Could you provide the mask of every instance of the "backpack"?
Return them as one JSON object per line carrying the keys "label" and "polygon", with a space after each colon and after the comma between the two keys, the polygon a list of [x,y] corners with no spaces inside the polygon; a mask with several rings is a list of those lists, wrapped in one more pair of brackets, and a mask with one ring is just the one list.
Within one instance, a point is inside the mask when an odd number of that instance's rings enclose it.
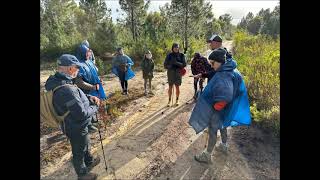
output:
{"label": "backpack", "polygon": [[65,84],[63,85],[58,86],[52,90],[48,91],[44,91],[46,90],[40,92],[40,116],[49,127],[59,127],[60,123],[64,121],[64,119],[70,112],[71,111],[67,111],[64,115],[60,116],[57,114],[54,108],[53,103],[53,95],[56,90],[64,86],[70,85],[68,86],[74,86],[69,84]]}

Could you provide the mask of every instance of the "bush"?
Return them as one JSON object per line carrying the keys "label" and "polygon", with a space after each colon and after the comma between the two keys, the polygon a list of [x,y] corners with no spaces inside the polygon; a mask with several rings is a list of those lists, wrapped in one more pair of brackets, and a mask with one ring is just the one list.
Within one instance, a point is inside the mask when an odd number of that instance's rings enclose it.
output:
{"label": "bush", "polygon": [[234,56],[237,61],[239,70],[242,74],[246,83],[250,104],[251,102],[251,111],[253,119],[265,128],[269,128],[273,129],[275,134],[279,136],[280,128],[280,77],[279,73],[280,69],[280,39],[273,40],[272,37],[265,35],[258,35],[256,36],[250,35],[246,32],[242,31],[237,31],[234,36]]}
{"label": "bush", "polygon": [[280,78],[279,74],[280,68],[280,43],[279,39],[275,41],[270,38],[272,37],[257,35],[259,36],[251,36],[246,33],[242,32],[238,32],[235,34],[234,45],[234,54],[238,64],[239,71],[243,74],[245,82],[246,82],[249,96],[251,102],[255,102],[257,105],[257,109],[270,110],[274,106],[279,106],[280,102]]}
{"label": "bush", "polygon": [[105,68],[104,62],[98,57],[95,57],[95,60],[96,66],[98,69],[98,74],[99,76],[103,76],[103,75],[107,74],[107,72]]}
{"label": "bush", "polygon": [[270,130],[274,133],[275,136],[279,136],[280,134],[280,110],[279,106],[274,106],[269,110],[257,110],[257,107],[255,103],[250,108],[251,114],[254,121],[258,123],[258,125],[265,129]]}

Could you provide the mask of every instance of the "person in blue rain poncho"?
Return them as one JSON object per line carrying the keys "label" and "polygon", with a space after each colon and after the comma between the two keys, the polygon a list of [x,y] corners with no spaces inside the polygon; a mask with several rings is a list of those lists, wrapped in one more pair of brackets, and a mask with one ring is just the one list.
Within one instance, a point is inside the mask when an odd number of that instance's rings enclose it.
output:
{"label": "person in blue rain poncho", "polygon": [[[227,136],[226,127],[232,126],[249,125],[251,124],[250,109],[246,88],[240,72],[236,69],[237,65],[235,61],[231,58],[226,60],[226,51],[222,48],[217,48],[210,54],[208,58],[212,67],[215,71],[215,74],[209,82],[200,96],[193,110],[188,123],[193,127],[197,134],[199,133],[208,127],[209,131],[208,147],[202,152],[194,157],[196,161],[207,163],[211,162],[211,155],[216,143],[217,131],[220,130],[222,142],[218,148],[224,152],[227,152]],[[201,77],[201,73],[200,75],[197,77]]]}
{"label": "person in blue rain poncho", "polygon": [[[94,57],[91,49],[89,49],[89,45],[88,41],[84,40],[79,46],[77,50],[76,56],[80,63],[84,65],[79,68],[79,71],[78,76],[74,79],[74,83],[85,93],[94,96],[98,97],[101,100],[106,100],[107,96],[106,95],[103,87],[102,82],[99,77],[98,74],[97,68],[94,63]],[[99,130],[91,124],[90,123],[88,127],[90,133],[95,132]],[[95,116],[91,122],[96,123],[97,121],[96,117]]]}
{"label": "person in blue rain poncho", "polygon": [[122,48],[120,47],[118,48],[117,48],[115,56],[112,61],[112,71],[117,77],[118,75],[121,84],[122,90],[122,94],[124,95],[128,95],[128,80],[134,77],[135,75],[136,74],[132,71],[131,66],[135,64],[134,63],[131,59],[131,58],[124,54],[124,52]]}

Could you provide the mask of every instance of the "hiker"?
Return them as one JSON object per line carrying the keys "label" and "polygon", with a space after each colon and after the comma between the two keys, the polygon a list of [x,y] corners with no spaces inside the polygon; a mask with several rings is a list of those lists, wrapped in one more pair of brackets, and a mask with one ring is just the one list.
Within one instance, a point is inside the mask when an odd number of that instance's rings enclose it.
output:
{"label": "hiker", "polygon": [[[83,41],[80,45],[77,52],[77,58],[82,65],[83,63],[83,65],[79,70],[78,76],[74,79],[74,82],[84,93],[92,95],[97,97],[101,100],[106,100],[106,95],[101,81],[98,75],[97,67],[94,65],[94,61],[92,59],[92,50],[89,49],[89,45],[87,41]],[[97,132],[98,129],[94,126],[93,127],[92,123],[97,123],[96,117],[94,116],[91,123],[89,125],[89,132],[92,133]]]}
{"label": "hiker", "polygon": [[86,94],[83,91],[73,84],[73,80],[77,75],[79,71],[79,67],[83,66],[83,63],[80,63],[74,55],[64,54],[59,59],[57,72],[49,77],[45,85],[46,90],[49,91],[60,85],[67,84],[74,85],[72,86],[64,86],[56,90],[53,96],[53,106],[58,115],[66,114],[67,110],[71,112],[65,117],[64,122],[61,124],[63,133],[67,136],[71,144],[73,157],[72,162],[79,179],[96,179],[98,174],[88,172],[101,161],[99,157],[94,158],[90,152],[90,139],[88,135],[88,125],[93,117],[97,112],[100,101],[97,97]]}
{"label": "hiker", "polygon": [[[223,41],[221,37],[219,35],[213,34],[207,41],[207,43],[210,43],[210,47],[212,51],[218,48],[223,48],[227,52],[226,57],[226,59],[228,59],[232,58],[232,54],[226,49],[228,48],[222,47],[222,43]],[[207,83],[208,82],[210,81],[210,80],[213,76],[215,72],[214,69],[209,67],[209,71],[203,74],[208,74],[206,75],[208,79]]]}
{"label": "hiker", "polygon": [[184,54],[179,52],[179,44],[175,43],[173,43],[171,50],[173,51],[167,55],[165,60],[164,63],[164,68],[167,69],[167,74],[169,86],[168,95],[169,95],[168,108],[170,105],[172,92],[172,88],[174,84],[176,88],[176,101],[175,106],[178,106],[179,104],[179,96],[180,92],[179,87],[181,85],[182,81],[182,75],[180,72],[185,66],[186,68],[186,63]]}
{"label": "hiker", "polygon": [[[204,57],[198,52],[196,52],[191,62],[191,70],[193,75],[203,74],[210,70],[211,68],[210,64],[209,64],[207,59]],[[197,97],[198,86],[198,82],[199,82],[200,92],[201,94],[203,90],[203,86],[204,78],[200,77],[201,78],[194,78],[194,97],[192,98],[196,99]]]}
{"label": "hiker", "polygon": [[149,80],[149,94],[154,95],[152,91],[152,87],[151,83],[153,76],[154,64],[154,60],[152,59],[152,55],[150,51],[147,51],[144,56],[144,58],[141,64],[142,72],[143,72],[144,86],[144,94],[146,95],[148,94],[147,89],[147,83]]}
{"label": "hiker", "polygon": [[124,54],[123,48],[119,47],[116,51],[115,56],[112,61],[112,71],[117,77],[118,75],[121,84],[122,90],[122,95],[128,95],[128,80],[134,77],[135,75],[133,71],[131,70],[131,66],[134,65],[133,60],[132,62],[131,58]]}
{"label": "hiker", "polygon": [[[228,149],[227,140],[227,127],[229,126],[250,125],[251,122],[249,104],[247,93],[244,82],[240,73],[236,68],[237,66],[236,62],[232,59],[226,60],[226,51],[222,48],[217,48],[210,54],[208,58],[212,67],[215,71],[215,74],[209,82],[200,96],[193,110],[188,123],[193,127],[197,134],[208,127],[209,131],[209,139],[207,148],[199,154],[195,156],[195,160],[207,163],[211,162],[211,154],[216,143],[217,135],[217,131],[220,130],[221,138],[222,142],[219,144],[218,149],[226,153]],[[197,76],[201,78],[201,75]]]}

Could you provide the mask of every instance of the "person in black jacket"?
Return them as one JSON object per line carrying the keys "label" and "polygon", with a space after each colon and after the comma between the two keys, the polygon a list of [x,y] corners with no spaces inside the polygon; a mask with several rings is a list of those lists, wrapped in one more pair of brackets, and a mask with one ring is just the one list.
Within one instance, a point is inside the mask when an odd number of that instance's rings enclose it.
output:
{"label": "person in black jacket", "polygon": [[180,70],[184,68],[186,65],[185,57],[184,54],[179,52],[179,44],[175,43],[173,43],[172,48],[172,52],[167,55],[165,60],[164,63],[164,68],[167,69],[167,74],[169,86],[168,94],[169,96],[168,106],[170,106],[172,91],[173,84],[175,85],[176,89],[176,101],[175,105],[178,106],[179,104],[179,96],[180,92],[179,87],[181,85],[182,81],[182,76],[180,72]]}

